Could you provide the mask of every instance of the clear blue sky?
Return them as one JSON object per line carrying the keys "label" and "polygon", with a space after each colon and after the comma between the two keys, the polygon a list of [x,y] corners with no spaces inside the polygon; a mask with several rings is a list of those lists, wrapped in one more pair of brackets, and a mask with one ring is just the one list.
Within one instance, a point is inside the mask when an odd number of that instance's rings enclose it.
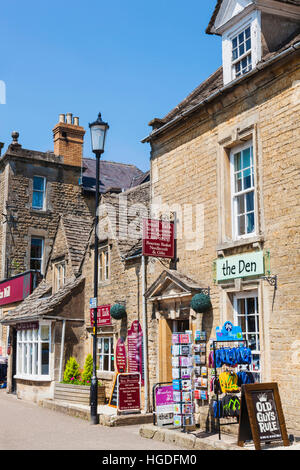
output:
{"label": "clear blue sky", "polygon": [[221,42],[219,37],[206,35],[205,30],[216,4],[216,0],[154,0],[111,0],[107,1],[93,0],[12,0],[2,3],[0,18],[0,79],[6,82],[6,105],[0,105],[0,141],[5,142],[4,152],[11,141],[11,132],[16,129],[20,134],[19,140],[24,148],[44,151],[53,150],[52,129],[57,122],[59,114],[70,112],[80,117],[80,124],[86,128],[84,156],[92,157],[88,124],[96,118],[99,111],[110,126],[104,159],[135,164],[144,171],[149,168],[150,146],[139,141],[150,132],[149,121],[155,117],[162,117],[174,107],[221,65]]}

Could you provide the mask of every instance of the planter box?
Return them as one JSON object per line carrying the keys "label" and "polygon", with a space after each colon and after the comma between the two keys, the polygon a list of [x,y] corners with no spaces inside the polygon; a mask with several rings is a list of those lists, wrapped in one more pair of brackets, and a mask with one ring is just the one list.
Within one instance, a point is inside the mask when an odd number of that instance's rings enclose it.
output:
{"label": "planter box", "polygon": [[[74,403],[78,403],[88,405],[90,404],[90,386],[78,385],[66,384],[55,382],[54,397],[55,400],[61,400]],[[105,386],[101,385],[102,386],[98,385],[98,404],[105,404]]]}

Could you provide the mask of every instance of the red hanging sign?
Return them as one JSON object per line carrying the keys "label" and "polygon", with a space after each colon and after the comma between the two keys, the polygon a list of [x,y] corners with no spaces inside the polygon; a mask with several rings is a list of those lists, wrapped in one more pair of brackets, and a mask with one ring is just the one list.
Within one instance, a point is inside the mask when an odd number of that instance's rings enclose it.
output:
{"label": "red hanging sign", "polygon": [[151,219],[143,219],[143,244],[142,253],[144,256],[148,256],[164,258],[169,258],[173,259],[175,255],[174,228],[174,223],[167,221]]}
{"label": "red hanging sign", "polygon": [[[97,327],[101,326],[110,325],[111,325],[110,307],[112,306],[108,305],[103,305],[98,307],[97,308]],[[92,327],[94,324],[94,309],[90,309],[90,320]]]}

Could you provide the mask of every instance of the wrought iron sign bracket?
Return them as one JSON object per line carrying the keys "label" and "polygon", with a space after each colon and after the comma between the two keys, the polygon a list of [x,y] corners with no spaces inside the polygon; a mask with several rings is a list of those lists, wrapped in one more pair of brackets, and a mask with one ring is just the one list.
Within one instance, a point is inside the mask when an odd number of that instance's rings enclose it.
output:
{"label": "wrought iron sign bracket", "polygon": [[208,288],[201,288],[200,291],[202,293],[207,294],[205,295],[210,296],[210,287],[206,287]]}
{"label": "wrought iron sign bracket", "polygon": [[277,275],[272,275],[274,276],[262,276],[262,279],[266,280],[269,284],[270,285],[274,287],[276,291],[277,289]]}

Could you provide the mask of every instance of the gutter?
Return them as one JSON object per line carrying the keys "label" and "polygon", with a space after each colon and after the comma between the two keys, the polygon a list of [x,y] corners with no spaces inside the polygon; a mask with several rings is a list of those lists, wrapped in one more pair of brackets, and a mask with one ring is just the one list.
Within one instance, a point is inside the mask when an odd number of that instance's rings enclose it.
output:
{"label": "gutter", "polygon": [[148,136],[141,140],[141,143],[149,142],[154,138],[173,126],[178,122],[182,121],[186,117],[187,117],[198,109],[209,103],[213,100],[245,80],[256,74],[258,71],[262,70],[274,62],[276,62],[282,58],[296,51],[300,48],[300,41],[273,57],[264,62],[258,63],[256,67],[251,71],[226,85],[218,90],[202,101],[188,110],[178,115],[170,121],[155,131],[150,133]]}

